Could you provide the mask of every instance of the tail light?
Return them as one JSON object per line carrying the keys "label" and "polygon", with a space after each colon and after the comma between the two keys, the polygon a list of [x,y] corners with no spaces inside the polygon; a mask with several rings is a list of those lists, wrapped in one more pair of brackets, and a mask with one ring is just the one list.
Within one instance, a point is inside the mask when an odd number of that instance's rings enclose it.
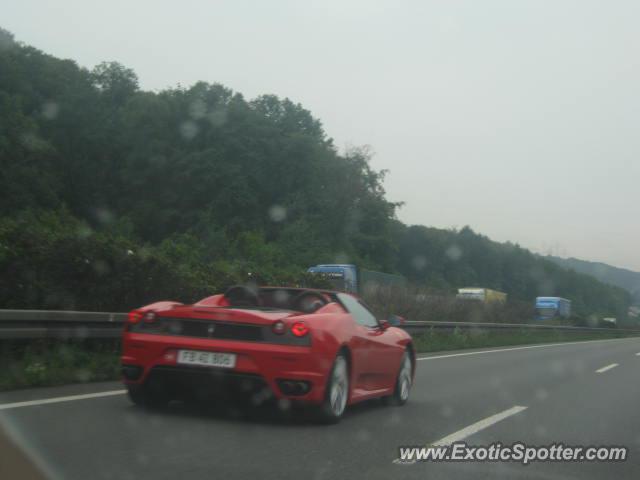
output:
{"label": "tail light", "polygon": [[141,320],[142,316],[142,312],[140,312],[136,310],[129,312],[128,316],[128,320],[127,320],[129,324],[136,324]]}
{"label": "tail light", "polygon": [[303,322],[302,321],[298,321],[294,323],[293,323],[291,327],[291,331],[294,336],[298,337],[302,337],[308,334],[310,330],[308,326]]}

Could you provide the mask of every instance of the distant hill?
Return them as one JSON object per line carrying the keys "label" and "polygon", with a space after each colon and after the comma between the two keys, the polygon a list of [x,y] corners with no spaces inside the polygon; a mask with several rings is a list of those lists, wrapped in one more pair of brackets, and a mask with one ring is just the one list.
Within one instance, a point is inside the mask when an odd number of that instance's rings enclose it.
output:
{"label": "distant hill", "polygon": [[571,258],[566,259],[553,256],[546,256],[546,258],[563,267],[568,269],[572,269],[577,272],[590,275],[603,282],[624,288],[630,292],[636,305],[640,305],[640,273],[626,269],[616,267],[600,262],[593,262]]}

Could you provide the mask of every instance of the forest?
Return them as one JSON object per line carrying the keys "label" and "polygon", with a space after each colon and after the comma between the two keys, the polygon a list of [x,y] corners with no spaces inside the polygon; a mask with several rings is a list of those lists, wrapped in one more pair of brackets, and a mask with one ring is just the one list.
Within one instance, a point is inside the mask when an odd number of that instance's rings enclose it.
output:
{"label": "forest", "polygon": [[221,84],[201,82],[154,92],[141,89],[135,71],[116,62],[104,62],[89,70],[71,60],[59,59],[15,40],[10,32],[0,29],[0,308],[78,309],[122,311],[154,300],[170,298],[188,302],[238,282],[312,284],[315,280],[304,273],[308,266],[319,263],[346,262],[406,276],[416,289],[452,295],[459,286],[480,286],[506,291],[514,301],[533,302],[536,295],[557,295],[572,299],[577,314],[625,317],[630,301],[630,293],[584,274],[565,269],[515,244],[495,242],[468,227],[446,230],[403,223],[397,218],[402,199],[388,199],[384,189],[385,172],[371,168],[369,148],[338,149],[318,118],[297,102],[267,94],[251,100]]}

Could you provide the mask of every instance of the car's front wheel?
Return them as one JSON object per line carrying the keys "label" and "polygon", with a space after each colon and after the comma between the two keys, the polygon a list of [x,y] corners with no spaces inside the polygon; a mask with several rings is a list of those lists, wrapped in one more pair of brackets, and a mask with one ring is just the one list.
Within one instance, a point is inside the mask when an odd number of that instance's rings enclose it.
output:
{"label": "car's front wheel", "polygon": [[325,388],[325,397],[320,409],[320,419],[325,423],[337,423],[343,415],[346,408],[349,395],[349,371],[347,359],[345,353],[339,353],[335,360]]}
{"label": "car's front wheel", "polygon": [[390,396],[386,398],[387,402],[393,405],[404,405],[408,400],[413,381],[413,366],[410,354],[408,351],[404,351],[395,385],[394,393]]}

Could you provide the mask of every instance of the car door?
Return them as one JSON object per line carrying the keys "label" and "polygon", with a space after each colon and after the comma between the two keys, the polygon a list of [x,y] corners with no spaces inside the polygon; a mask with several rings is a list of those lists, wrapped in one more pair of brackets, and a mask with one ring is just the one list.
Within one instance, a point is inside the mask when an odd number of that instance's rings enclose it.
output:
{"label": "car door", "polygon": [[393,384],[397,367],[394,362],[394,349],[389,337],[389,333],[382,329],[374,314],[355,297],[345,294],[340,294],[340,300],[351,315],[355,323],[355,332],[352,344],[353,368],[355,387],[365,390],[376,390],[388,387]]}

